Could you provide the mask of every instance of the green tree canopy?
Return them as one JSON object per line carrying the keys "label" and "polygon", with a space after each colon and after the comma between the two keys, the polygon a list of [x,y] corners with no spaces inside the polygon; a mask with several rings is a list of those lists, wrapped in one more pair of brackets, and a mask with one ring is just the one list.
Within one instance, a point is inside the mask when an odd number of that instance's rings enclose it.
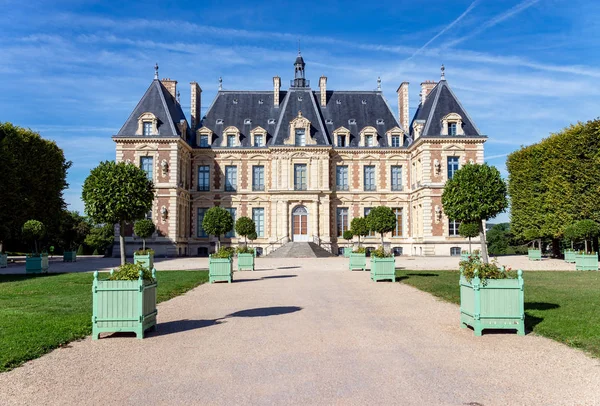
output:
{"label": "green tree canopy", "polygon": [[396,226],[396,217],[392,209],[388,207],[384,206],[379,206],[372,209],[369,213],[366,218],[368,228],[373,231],[380,233],[381,239],[381,245],[383,248],[384,240],[384,233],[390,232],[394,230]]}
{"label": "green tree canopy", "polygon": [[495,216],[505,210],[508,205],[506,194],[506,186],[498,170],[486,164],[467,164],[454,173],[453,177],[447,181],[442,196],[443,209],[448,218],[461,222],[478,223],[480,228],[481,252],[482,260],[486,263],[488,262],[487,249],[483,231],[483,221]]}
{"label": "green tree canopy", "polygon": [[37,220],[29,220],[24,223],[22,230],[22,234],[23,238],[29,241],[33,241],[35,246],[35,253],[38,254],[38,249],[37,242],[45,233],[45,227],[43,223]]}
{"label": "green tree canopy", "polygon": [[342,238],[348,241],[352,240],[354,236],[354,235],[351,230],[345,230],[342,235]]}
{"label": "green tree canopy", "polygon": [[230,231],[234,225],[233,219],[229,211],[221,207],[215,206],[206,211],[202,224],[203,229],[207,234],[217,236],[217,252],[220,248],[220,236]]}
{"label": "green tree canopy", "polygon": [[352,219],[350,226],[350,230],[354,236],[358,236],[358,246],[361,247],[361,237],[368,236],[370,231],[366,218],[362,217],[356,217]]}
{"label": "green tree canopy", "polygon": [[462,222],[459,226],[458,232],[461,236],[469,239],[469,253],[472,253],[471,246],[471,238],[477,237],[480,231],[480,227],[478,223],[474,222]]}
{"label": "green tree canopy", "polygon": [[61,215],[60,231],[58,241],[60,245],[66,250],[71,250],[75,247],[84,243],[86,236],[90,233],[91,226],[88,220],[76,211],[70,211],[64,210]]}
{"label": "green tree canopy", "polygon": [[235,230],[238,235],[245,237],[245,245],[247,248],[247,237],[251,234],[256,232],[256,226],[253,220],[245,216],[241,216],[243,217],[238,218],[235,224]]}
{"label": "green tree canopy", "polygon": [[125,248],[124,235],[125,223],[141,219],[151,210],[154,197],[154,189],[152,181],[147,178],[146,173],[135,165],[122,162],[118,163],[110,161],[105,161],[92,170],[84,182],[82,196],[85,206],[86,213],[95,223],[120,224],[120,240],[121,264],[125,264]]}
{"label": "green tree canopy", "polygon": [[106,254],[106,250],[114,244],[114,226],[111,224],[106,224],[102,226],[98,226],[91,228],[90,233],[86,236],[85,240],[85,244],[89,246],[102,253]]}
{"label": "green tree canopy", "polygon": [[143,249],[145,252],[146,239],[151,237],[156,230],[155,224],[149,219],[143,219],[135,222],[134,227],[134,231],[136,235],[143,239]]}
{"label": "green tree canopy", "polygon": [[585,252],[588,253],[588,240],[590,242],[600,234],[600,228],[598,224],[592,220],[587,219],[578,221],[573,225],[574,229],[574,233],[575,239],[579,240],[583,240],[585,244]]}

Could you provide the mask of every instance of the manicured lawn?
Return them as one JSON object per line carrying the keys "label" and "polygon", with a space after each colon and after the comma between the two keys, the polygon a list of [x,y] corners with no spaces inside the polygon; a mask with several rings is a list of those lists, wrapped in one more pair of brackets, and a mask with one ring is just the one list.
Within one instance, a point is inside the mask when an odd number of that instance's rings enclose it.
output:
{"label": "manicured lawn", "polygon": [[[596,357],[600,357],[600,272],[570,272],[532,271],[524,272],[525,288],[526,329],[538,334],[586,351]],[[459,271],[419,271],[397,270],[398,280],[453,303],[459,304]],[[459,326],[459,316],[457,308],[456,322]]]}
{"label": "manicured lawn", "polygon": [[[93,277],[91,273],[70,273],[72,274],[26,275],[0,275],[0,372],[11,369],[27,361],[38,357],[73,340],[79,339],[91,334],[92,300],[92,283]],[[168,300],[208,281],[208,271],[157,271],[158,287],[158,302]]]}

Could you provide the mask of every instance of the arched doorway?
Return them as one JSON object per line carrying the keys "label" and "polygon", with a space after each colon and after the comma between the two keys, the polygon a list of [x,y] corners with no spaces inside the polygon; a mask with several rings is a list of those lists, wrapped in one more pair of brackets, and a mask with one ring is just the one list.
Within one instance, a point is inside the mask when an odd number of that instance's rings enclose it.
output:
{"label": "arched doorway", "polygon": [[308,222],[308,212],[305,206],[296,206],[292,212],[292,240],[296,242],[304,242],[309,241],[307,228]]}

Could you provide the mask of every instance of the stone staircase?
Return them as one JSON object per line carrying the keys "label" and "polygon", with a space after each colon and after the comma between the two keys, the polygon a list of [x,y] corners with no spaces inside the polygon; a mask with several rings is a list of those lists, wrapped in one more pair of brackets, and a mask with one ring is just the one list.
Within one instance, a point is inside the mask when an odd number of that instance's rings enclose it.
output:
{"label": "stone staircase", "polygon": [[318,258],[331,257],[334,255],[314,243],[310,242],[289,242],[267,255],[268,258]]}

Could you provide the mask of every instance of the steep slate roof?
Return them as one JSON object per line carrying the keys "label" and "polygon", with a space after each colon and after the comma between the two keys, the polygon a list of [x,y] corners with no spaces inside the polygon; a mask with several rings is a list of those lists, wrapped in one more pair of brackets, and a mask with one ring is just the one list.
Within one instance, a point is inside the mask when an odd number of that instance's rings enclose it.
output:
{"label": "steep slate roof", "polygon": [[302,116],[311,122],[310,136],[316,141],[317,145],[331,145],[330,141],[325,130],[319,111],[318,104],[309,88],[290,88],[281,106],[281,114],[278,120],[275,136],[270,145],[284,145],[284,140],[290,136],[289,131],[289,123],[298,116],[298,112],[302,111]]}
{"label": "steep slate roof", "polygon": [[440,136],[442,127],[442,118],[451,113],[457,113],[462,117],[463,129],[465,136],[482,136],[470,117],[459,101],[455,94],[450,88],[446,80],[441,80],[431,91],[428,95],[424,104],[420,104],[411,123],[411,135],[412,133],[412,123],[416,120],[421,120],[425,123],[421,136]]}
{"label": "steep slate roof", "polygon": [[157,78],[151,84],[123,126],[116,135],[129,137],[134,136],[138,128],[138,119],[144,112],[149,112],[155,115],[158,120],[158,136],[165,137],[178,137],[182,135],[178,125],[184,119],[189,133],[189,127],[184,113],[180,105]]}

